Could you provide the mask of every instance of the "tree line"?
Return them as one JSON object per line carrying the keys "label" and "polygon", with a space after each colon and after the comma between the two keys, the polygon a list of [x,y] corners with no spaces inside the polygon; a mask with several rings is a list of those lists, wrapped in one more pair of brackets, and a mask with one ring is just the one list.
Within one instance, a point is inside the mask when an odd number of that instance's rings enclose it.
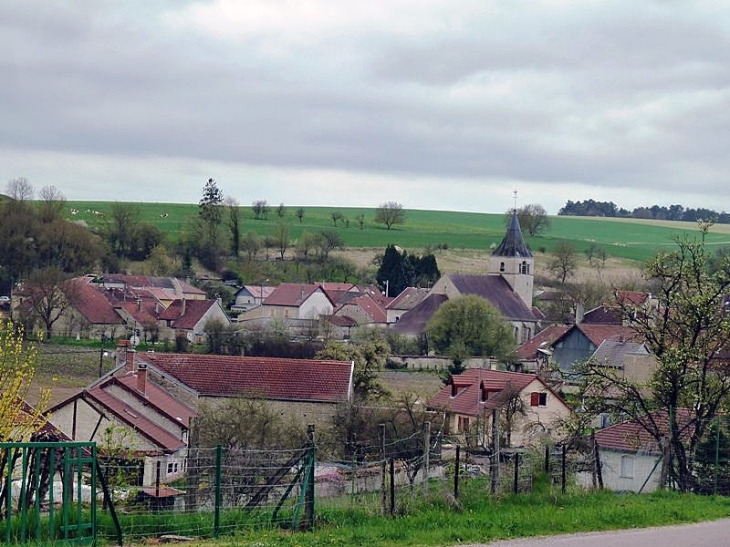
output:
{"label": "tree line", "polygon": [[638,207],[630,211],[624,208],[619,208],[615,203],[590,199],[581,201],[575,201],[568,200],[565,206],[558,211],[558,216],[591,216],[663,220],[693,222],[701,221],[713,221],[717,223],[726,224],[730,223],[730,213],[724,211],[720,212],[705,208],[686,208],[678,204],[673,204],[668,207],[656,205]]}

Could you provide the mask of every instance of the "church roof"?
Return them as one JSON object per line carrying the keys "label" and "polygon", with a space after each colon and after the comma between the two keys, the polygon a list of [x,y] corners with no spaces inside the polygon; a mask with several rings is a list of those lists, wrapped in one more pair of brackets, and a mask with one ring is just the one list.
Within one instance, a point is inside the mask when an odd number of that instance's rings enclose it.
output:
{"label": "church roof", "polygon": [[525,243],[521,230],[518,218],[517,212],[514,211],[511,218],[510,223],[504,238],[499,246],[492,254],[492,256],[515,257],[533,257],[533,255]]}

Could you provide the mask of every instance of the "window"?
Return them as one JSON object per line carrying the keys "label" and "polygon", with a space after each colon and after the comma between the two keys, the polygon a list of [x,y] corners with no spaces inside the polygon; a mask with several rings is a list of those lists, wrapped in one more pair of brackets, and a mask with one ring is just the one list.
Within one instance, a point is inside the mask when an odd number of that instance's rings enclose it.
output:
{"label": "window", "polygon": [[531,406],[535,407],[539,406],[543,406],[543,407],[547,405],[547,393],[535,392],[531,392]]}
{"label": "window", "polygon": [[526,261],[523,261],[520,265],[520,273],[523,274],[529,274],[529,266]]}
{"label": "window", "polygon": [[632,456],[625,455],[621,457],[621,461],[620,476],[624,478],[633,478],[634,474],[634,457]]}
{"label": "window", "polygon": [[504,272],[505,270],[505,264],[506,263],[502,262],[500,264],[500,272]]}
{"label": "window", "polygon": [[457,430],[458,428],[458,433],[462,433],[467,431],[468,430],[470,421],[468,417],[460,416],[458,418]]}
{"label": "window", "polygon": [[173,472],[173,463],[168,463],[167,466],[167,472],[168,474],[172,474]]}

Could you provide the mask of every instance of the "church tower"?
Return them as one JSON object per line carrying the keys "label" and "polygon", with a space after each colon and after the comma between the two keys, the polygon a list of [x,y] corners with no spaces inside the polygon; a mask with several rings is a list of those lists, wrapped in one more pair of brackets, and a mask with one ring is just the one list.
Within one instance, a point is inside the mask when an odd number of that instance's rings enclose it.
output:
{"label": "church tower", "polygon": [[501,243],[490,257],[489,266],[489,274],[500,274],[509,284],[514,292],[523,300],[528,309],[532,309],[534,257],[525,243],[521,230],[516,209],[514,209],[508,229]]}

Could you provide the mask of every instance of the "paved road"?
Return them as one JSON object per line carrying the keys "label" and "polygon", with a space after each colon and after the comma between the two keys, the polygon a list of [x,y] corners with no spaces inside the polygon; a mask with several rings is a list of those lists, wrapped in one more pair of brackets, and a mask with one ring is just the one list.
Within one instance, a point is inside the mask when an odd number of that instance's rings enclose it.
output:
{"label": "paved road", "polygon": [[485,547],[730,547],[730,518],[716,521],[695,524],[631,530],[569,535],[558,536],[546,538],[537,538],[495,542],[481,545]]}

